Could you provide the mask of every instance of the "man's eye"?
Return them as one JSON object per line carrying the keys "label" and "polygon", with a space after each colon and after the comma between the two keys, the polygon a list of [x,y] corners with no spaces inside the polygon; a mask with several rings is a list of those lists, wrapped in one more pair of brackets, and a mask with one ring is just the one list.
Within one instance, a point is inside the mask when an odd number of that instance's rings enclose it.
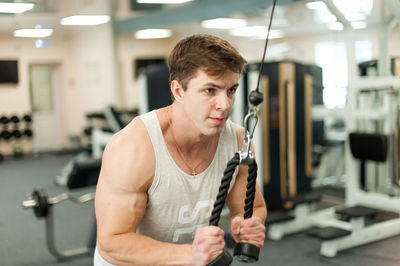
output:
{"label": "man's eye", "polygon": [[228,94],[233,95],[231,94],[235,94],[235,93],[237,89],[238,88],[231,88],[228,90]]}
{"label": "man's eye", "polygon": [[209,94],[213,93],[215,90],[212,88],[207,88],[209,89],[205,89],[205,92]]}

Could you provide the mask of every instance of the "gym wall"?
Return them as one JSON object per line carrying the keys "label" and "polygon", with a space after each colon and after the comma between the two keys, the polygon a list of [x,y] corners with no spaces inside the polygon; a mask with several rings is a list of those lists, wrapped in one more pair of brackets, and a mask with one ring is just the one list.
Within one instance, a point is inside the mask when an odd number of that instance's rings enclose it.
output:
{"label": "gym wall", "polygon": [[[20,115],[31,112],[28,74],[29,64],[45,64],[49,63],[61,66],[61,85],[58,90],[61,99],[59,119],[60,123],[60,146],[54,149],[68,147],[70,137],[82,134],[85,124],[85,113],[100,111],[107,105],[111,105],[122,108],[134,108],[139,106],[139,85],[133,75],[134,71],[133,63],[136,58],[142,58],[167,57],[174,44],[187,34],[194,34],[189,30],[185,33],[175,33],[171,38],[163,40],[136,40],[129,34],[118,36],[113,36],[112,22],[104,25],[65,32],[56,32],[51,38],[52,46],[40,49],[35,48],[34,39],[0,37],[0,59],[10,58],[19,60],[19,83],[15,85],[0,85],[0,114],[13,114]],[[345,36],[343,32],[336,32],[315,36],[302,34],[297,37],[275,40],[271,38],[266,57],[268,61],[274,58],[288,58],[310,63],[314,62],[314,55],[313,48],[316,42],[342,40]],[[260,61],[264,40],[250,40],[246,38],[236,38],[224,35],[220,37],[228,39],[245,57],[249,63]],[[60,5],[70,5],[71,11],[74,7],[81,12],[98,11],[105,10],[106,13],[110,12],[110,1],[95,0],[80,2],[74,6],[68,1],[61,1]],[[373,57],[378,55],[378,43],[379,29],[357,30],[355,39],[360,40],[373,38]],[[389,51],[391,56],[400,56],[400,37],[395,34],[395,28],[391,35]],[[128,5],[130,1],[118,1],[117,19],[132,15]],[[286,53],[277,53],[273,46],[287,43],[290,48]]]}

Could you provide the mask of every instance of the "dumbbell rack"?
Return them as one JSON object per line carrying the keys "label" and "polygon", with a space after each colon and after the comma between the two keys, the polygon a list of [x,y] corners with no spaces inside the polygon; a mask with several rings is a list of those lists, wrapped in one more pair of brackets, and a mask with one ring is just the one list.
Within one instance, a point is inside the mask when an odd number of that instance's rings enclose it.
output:
{"label": "dumbbell rack", "polygon": [[[33,137],[33,132],[31,128],[32,121],[32,117],[30,114],[26,114],[20,117],[14,114],[9,116],[3,115],[0,118],[0,127],[1,125],[0,137],[1,145],[4,141],[6,145],[12,147],[12,150],[8,150],[4,151],[4,146],[2,145],[0,152],[0,161],[4,159],[3,154],[13,154],[15,158],[20,158],[23,156],[26,146],[23,141],[23,139],[31,140]],[[20,125],[25,124],[22,126]]]}

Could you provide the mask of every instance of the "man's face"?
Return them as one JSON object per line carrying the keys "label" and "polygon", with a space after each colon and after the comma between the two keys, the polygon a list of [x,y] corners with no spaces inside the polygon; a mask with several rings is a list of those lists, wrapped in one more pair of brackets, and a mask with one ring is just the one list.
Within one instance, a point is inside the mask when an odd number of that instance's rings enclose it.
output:
{"label": "man's face", "polygon": [[239,74],[231,71],[228,71],[220,78],[207,75],[204,71],[198,70],[194,78],[189,81],[186,90],[183,94],[183,105],[187,116],[199,131],[203,135],[211,136],[220,133],[231,112],[235,98],[236,92],[238,86]]}

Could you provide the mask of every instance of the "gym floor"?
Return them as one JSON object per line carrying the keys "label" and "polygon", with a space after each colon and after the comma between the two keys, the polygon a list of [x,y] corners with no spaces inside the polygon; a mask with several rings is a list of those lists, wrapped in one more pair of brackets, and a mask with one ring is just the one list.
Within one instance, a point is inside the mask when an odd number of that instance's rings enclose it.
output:
{"label": "gym floor", "polygon": [[[55,185],[54,180],[56,176],[60,174],[62,169],[74,155],[70,154],[59,155],[55,154],[46,154],[35,157],[27,156],[19,160],[9,158],[0,164],[0,209],[2,214],[0,218],[0,266],[16,265],[21,266],[68,265],[73,266],[92,265],[92,257],[84,256],[67,261],[59,262],[50,254],[46,247],[45,230],[45,222],[35,217],[32,210],[26,210],[22,208],[21,203],[31,193],[33,189],[41,187],[46,189],[49,197],[55,196],[64,192],[68,192],[78,196],[90,192],[94,192],[95,188],[88,188],[69,191],[65,188]],[[332,265],[389,266],[400,265],[400,236],[369,244],[338,253],[335,258],[327,258],[319,255],[320,241],[309,237],[303,232],[286,237],[279,241],[266,240],[264,247],[261,251],[259,261],[253,265],[292,265],[301,266]],[[79,205],[72,202],[67,201],[56,205],[54,209],[54,225],[56,230],[55,237],[56,247],[60,250],[66,250],[86,245],[89,241],[94,220],[94,214],[93,201]],[[233,265],[242,265],[244,264],[234,261]]]}

